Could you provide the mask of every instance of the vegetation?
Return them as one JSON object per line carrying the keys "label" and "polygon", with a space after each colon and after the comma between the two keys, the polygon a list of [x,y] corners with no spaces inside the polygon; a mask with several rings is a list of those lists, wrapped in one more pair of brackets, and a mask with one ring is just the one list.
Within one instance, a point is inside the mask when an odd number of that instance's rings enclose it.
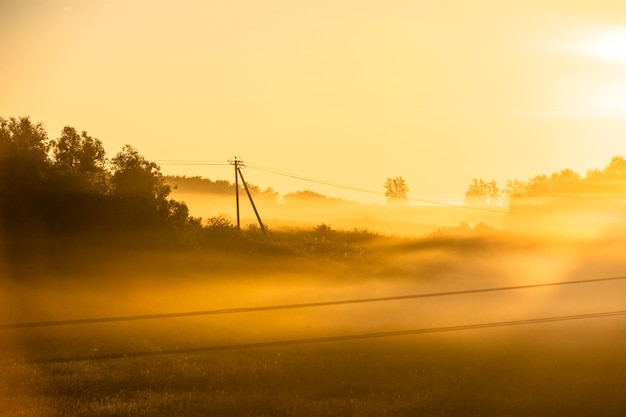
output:
{"label": "vegetation", "polygon": [[[186,203],[169,198],[173,190],[212,196],[232,195],[235,185],[225,180],[214,181],[197,177],[166,177],[161,174],[159,166],[147,160],[133,146],[127,145],[112,158],[107,158],[102,143],[88,134],[67,125],[57,139],[50,140],[42,124],[34,124],[28,117],[0,119],[0,233],[13,244],[8,246],[9,258],[21,262],[20,253],[32,254],[81,242],[106,246],[169,247],[196,247],[300,253],[307,256],[324,253],[328,258],[333,253],[362,253],[362,247],[350,248],[353,236],[364,236],[362,231],[353,232],[331,229],[329,220],[320,214],[344,210],[358,211],[362,216],[356,223],[380,221],[382,212],[310,191],[300,191],[284,195],[279,205],[279,194],[272,189],[249,185],[251,192],[267,212],[284,217],[283,207],[296,209],[299,217],[307,210],[310,217],[322,216],[314,232],[290,229],[274,230],[272,239],[262,240],[253,225],[240,233],[224,214],[210,214],[203,225],[201,217],[192,217]],[[553,224],[566,221],[569,228],[579,220],[561,214],[574,212],[580,215],[599,213],[603,219],[623,218],[621,197],[626,189],[626,159],[617,155],[604,170],[590,170],[583,178],[569,168],[549,175],[538,175],[526,181],[511,180],[503,190],[493,181],[474,179],[465,195],[465,203],[472,208],[493,208],[508,204],[511,215],[504,225],[512,230],[528,230],[530,225]],[[403,177],[387,178],[385,186],[388,203],[403,203],[387,209],[386,217],[394,217],[396,222],[408,218],[413,207],[406,207],[408,187]],[[470,212],[466,210],[463,220],[473,224],[485,223],[484,231],[494,228],[484,215],[468,221]],[[553,216],[561,217],[556,223]],[[419,215],[427,216],[423,209]],[[404,223],[398,227],[408,229]]]}
{"label": "vegetation", "polygon": [[465,194],[464,203],[469,206],[484,207],[491,207],[500,205],[502,198],[501,193],[495,181],[487,182],[481,179],[475,178],[473,180]]}
{"label": "vegetation", "polygon": [[[232,196],[235,191],[235,184],[225,180],[212,180],[197,176],[192,177],[180,176],[164,176],[165,182],[172,187],[186,193],[200,193],[227,196]],[[270,187],[263,189],[255,184],[248,184],[248,189],[254,198],[265,203],[278,203],[279,198],[279,194]],[[240,192],[243,192],[243,186],[240,186]]]}
{"label": "vegetation", "polygon": [[[75,416],[365,416],[369,415],[514,416],[609,416],[620,415],[626,404],[622,388],[626,382],[624,317],[329,343],[160,354],[159,351],[428,327],[558,315],[623,308],[623,282],[610,285],[550,292],[531,290],[476,296],[413,300],[409,302],[380,303],[168,319],[0,331],[0,414],[14,417],[26,415]],[[312,230],[280,234],[275,243],[245,245],[236,252],[201,251],[133,253],[124,258],[106,253],[78,269],[73,261],[46,279],[12,287],[13,321],[99,317],[283,304],[511,285],[560,278],[529,276],[537,268],[546,273],[546,255],[555,263],[559,252],[548,246],[532,247],[465,227],[414,240],[385,239],[363,232],[339,232],[322,223]],[[585,274],[610,252],[624,254],[623,240],[621,246],[579,247],[568,266]],[[155,352],[155,356],[84,360],[71,358],[128,352]],[[386,264],[388,269],[364,274],[362,264]],[[215,220],[216,227],[230,230],[230,224]],[[616,269],[623,267],[622,257],[612,259]],[[364,248],[345,257],[342,250]]]}
{"label": "vegetation", "polygon": [[385,191],[385,195],[387,198],[387,202],[391,204],[407,204],[408,200],[407,193],[408,195],[409,188],[404,178],[400,177],[389,178],[388,177],[384,185]]}
{"label": "vegetation", "polygon": [[508,203],[511,209],[515,210],[532,199],[535,205],[543,203],[548,199],[557,199],[572,198],[589,201],[594,200],[606,201],[611,198],[616,199],[623,195],[626,190],[626,159],[621,156],[615,156],[604,169],[591,169],[583,176],[568,168],[553,173],[549,175],[541,174],[524,181],[515,179],[507,181],[505,189],[501,189],[495,181],[485,181],[479,178],[473,179],[466,192],[465,201],[466,205],[483,206],[494,206]]}
{"label": "vegetation", "polygon": [[[581,244],[524,238],[479,221],[441,226],[433,234],[403,238],[383,235],[361,228],[342,230],[321,219],[315,226],[274,229],[265,238],[254,225],[238,230],[226,215],[209,216],[204,222],[190,216],[186,204],[170,198],[172,187],[213,196],[233,192],[233,184],[197,178],[163,177],[158,167],[129,145],[108,159],[100,141],[68,126],[56,140],[49,140],[43,127],[23,118],[0,121],[0,227],[7,254],[0,262],[0,324],[18,323],[242,308],[242,313],[97,323],[52,327],[0,328],[0,415],[101,416],[385,416],[439,415],[444,416],[621,415],[626,407],[623,391],[626,371],[623,317],[519,327],[508,327],[312,345],[297,345],[165,354],[159,352],[260,342],[460,325],[623,309],[623,282],[617,280],[594,287],[565,287],[396,301],[243,313],[246,307],[279,305],[418,294],[614,276],[622,274],[625,246],[621,231],[612,239],[596,237]],[[511,212],[562,210],[557,201],[584,200],[590,191],[597,198],[579,210],[595,210],[608,202],[618,211],[624,188],[625,162],[617,156],[606,169],[578,177],[570,171],[510,183]],[[316,204],[323,208],[353,206],[307,190],[285,195],[281,204],[302,209]],[[467,204],[489,206],[503,204],[497,185],[475,179]],[[402,205],[383,207],[385,215],[402,217],[415,207]],[[100,355],[151,351],[155,356],[97,359]],[[256,195],[278,202],[275,191],[255,189]],[[541,216],[527,216],[535,230]]]}
{"label": "vegetation", "polygon": [[111,159],[107,159],[101,141],[91,137],[84,131],[79,135],[73,127],[65,127],[57,140],[49,140],[42,124],[33,124],[27,116],[22,118],[0,119],[0,232],[11,242],[32,242],[44,238],[52,241],[69,237],[86,236],[97,239],[118,234],[140,233],[161,235],[165,239],[171,239],[181,232],[199,227],[199,221],[188,216],[188,207],[183,203],[168,199],[170,188],[165,182],[157,165],[146,160],[129,144]]}
{"label": "vegetation", "polygon": [[[8,398],[4,416],[19,416],[27,408],[40,415],[105,416],[277,416],[462,416],[619,416],[626,406],[623,394],[625,361],[623,336],[609,345],[579,343],[571,347],[543,342],[545,331],[524,330],[518,338],[503,339],[484,333],[487,343],[477,344],[458,335],[448,338],[429,336],[391,341],[371,341],[325,346],[293,347],[87,362],[44,364],[31,368],[19,363],[12,364],[0,383],[0,398]],[[19,384],[7,385],[17,372],[23,378]],[[25,387],[36,392],[25,396]],[[570,333],[567,338],[573,342],[576,333]]]}

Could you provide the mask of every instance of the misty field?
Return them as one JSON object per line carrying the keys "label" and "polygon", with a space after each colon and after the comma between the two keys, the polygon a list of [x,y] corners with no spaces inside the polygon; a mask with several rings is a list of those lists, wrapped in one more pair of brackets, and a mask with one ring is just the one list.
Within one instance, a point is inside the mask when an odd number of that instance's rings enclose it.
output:
{"label": "misty field", "polygon": [[[623,316],[447,331],[455,326],[624,310],[624,281],[607,282],[426,298],[198,316],[0,330],[1,343],[0,416],[22,416],[514,416],[618,416],[626,412],[626,322]],[[24,272],[30,279],[5,283],[3,315],[8,323],[141,315],[381,297],[614,277],[623,273],[623,244],[620,240],[577,244],[549,245],[497,237],[394,239],[354,232],[306,247],[306,256],[281,248],[280,242],[245,252],[216,251],[98,252],[82,248],[63,255],[63,264],[46,259],[34,260]],[[434,333],[325,342],[318,339],[426,328],[445,329]],[[296,343],[312,337],[317,343]]]}

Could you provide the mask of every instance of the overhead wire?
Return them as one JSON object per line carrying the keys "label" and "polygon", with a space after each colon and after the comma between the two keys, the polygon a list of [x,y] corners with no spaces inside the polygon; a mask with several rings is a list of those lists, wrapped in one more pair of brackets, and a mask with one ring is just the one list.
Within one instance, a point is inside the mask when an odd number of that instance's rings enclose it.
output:
{"label": "overhead wire", "polygon": [[[288,172],[250,163],[242,163],[241,166],[249,167],[261,171],[273,174],[329,186],[380,196],[386,196],[381,192],[368,189],[315,178]],[[457,208],[466,210],[470,210],[503,214],[509,214],[509,211],[495,209],[450,203],[431,199],[412,197],[407,197],[407,200],[422,203]],[[231,163],[222,161],[182,160],[155,160],[154,162],[164,165],[197,166],[209,165],[220,166],[231,165]],[[518,211],[511,214],[521,214]]]}
{"label": "overhead wire", "polygon": [[[611,277],[502,287],[485,288],[431,293],[411,294],[380,297],[260,306],[168,313],[46,321],[0,324],[0,330],[60,326],[174,318],[280,310],[391,301],[505,291],[578,284],[624,280],[626,276]],[[154,351],[144,351],[50,359],[42,362],[66,362],[123,358],[216,351],[322,343],[434,333],[555,322],[619,316],[626,315],[626,310],[562,316],[555,316],[518,320],[403,330],[297,339],[222,345]],[[246,163],[247,167],[273,174],[349,190],[383,196],[381,192],[301,175],[254,164]],[[508,211],[462,205],[427,199],[409,197],[408,200],[418,202],[458,208],[506,214]],[[189,165],[224,166],[232,164],[224,161],[155,160],[162,165]]]}
{"label": "overhead wire", "polygon": [[399,301],[404,300],[474,294],[550,287],[596,283],[613,281],[626,280],[626,276],[616,276],[572,281],[562,281],[501,287],[496,287],[427,293],[409,294],[369,298],[363,298],[300,303],[218,309],[168,313],[137,315],[61,320],[14,323],[0,324],[0,330],[49,327],[95,324],[147,320],[181,318],[187,317],[259,312],[264,311],[310,308],[379,302]]}
{"label": "overhead wire", "polygon": [[[246,163],[246,166],[261,171],[273,174],[301,180],[339,188],[381,196],[385,196],[385,194],[381,192],[325,180],[315,178],[301,175],[271,168],[255,164]],[[416,202],[470,210],[496,213],[501,214],[507,214],[508,211],[487,208],[456,204],[429,199],[412,197],[408,196],[406,200]]]}
{"label": "overhead wire", "polygon": [[156,351],[140,351],[67,357],[40,360],[39,363],[57,363],[78,362],[113,359],[127,359],[141,357],[199,353],[248,349],[289,346],[309,344],[332,343],[348,341],[416,335],[432,333],[436,333],[506,327],[579,320],[622,316],[626,314],[626,310],[611,311],[561,316],[553,316],[527,319],[469,324],[452,326],[423,328],[403,330],[374,332],[354,334],[283,340],[230,344],[185,348],[167,349]]}

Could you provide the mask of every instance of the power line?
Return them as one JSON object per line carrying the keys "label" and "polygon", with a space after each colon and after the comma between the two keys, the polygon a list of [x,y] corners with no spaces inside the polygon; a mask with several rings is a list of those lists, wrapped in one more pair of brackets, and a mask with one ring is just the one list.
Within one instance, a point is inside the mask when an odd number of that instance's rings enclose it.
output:
{"label": "power line", "polygon": [[[365,193],[382,196],[386,195],[381,192],[328,181],[305,176],[262,166],[254,164],[247,163],[248,167],[273,174],[311,182]],[[508,211],[493,209],[470,206],[449,203],[435,200],[411,197],[407,197],[408,200],[416,202],[432,204],[443,206],[472,210],[496,213],[501,214],[508,214]]]}
{"label": "power line", "polygon": [[78,325],[146,320],[180,318],[199,316],[218,315],[292,309],[326,307],[330,306],[395,301],[414,299],[485,293],[570,285],[574,285],[622,280],[626,280],[626,276],[618,276],[572,281],[568,281],[498,287],[429,293],[412,294],[370,298],[351,299],[305,303],[287,304],[207,310],[169,313],[123,316],[47,321],[15,323],[0,325],[0,330]]}
{"label": "power line", "polygon": [[189,348],[168,349],[159,351],[142,351],[106,354],[90,356],[80,356],[42,360],[38,363],[56,363],[131,358],[164,355],[184,354],[261,348],[326,343],[333,343],[347,341],[404,336],[467,330],[473,330],[546,323],[612,317],[626,315],[626,310],[614,311],[563,316],[556,316],[508,321],[480,323],[441,327],[424,328],[394,331],[364,333],[345,335],[309,338],[235,344],[220,345]]}
{"label": "power line", "polygon": [[[381,192],[334,182],[305,176],[258,165],[247,163],[246,166],[261,171],[273,174],[334,187],[381,196],[386,196]],[[508,211],[456,204],[423,198],[407,197],[407,200],[417,202],[470,210],[503,214],[523,214],[519,212],[512,213]],[[229,165],[229,162],[217,161],[204,161],[182,160],[155,160],[154,162],[164,165],[195,166],[206,166],[210,165],[219,166]]]}

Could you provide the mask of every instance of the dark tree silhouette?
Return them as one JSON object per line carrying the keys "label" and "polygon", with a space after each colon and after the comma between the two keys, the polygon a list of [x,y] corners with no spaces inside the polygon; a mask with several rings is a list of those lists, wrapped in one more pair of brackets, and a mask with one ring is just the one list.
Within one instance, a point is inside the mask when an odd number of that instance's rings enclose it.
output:
{"label": "dark tree silhouette", "polygon": [[0,118],[0,225],[4,230],[23,231],[40,228],[42,221],[39,208],[42,203],[41,199],[48,177],[50,164],[47,156],[49,145],[47,134],[42,124],[33,124],[28,117],[7,119]]}
{"label": "dark tree silhouette", "polygon": [[56,140],[52,142],[52,152],[56,168],[61,172],[69,174],[75,178],[85,181],[87,186],[91,186],[105,193],[106,177],[106,154],[102,143],[97,139],[90,137],[85,130],[79,135],[73,127],[66,126],[63,130],[61,136]]}
{"label": "dark tree silhouette", "polygon": [[170,209],[167,199],[171,189],[165,182],[157,164],[146,160],[136,149],[129,145],[125,145],[122,150],[111,160],[113,169],[111,181],[112,185],[112,194],[120,206],[119,219],[124,227],[137,228],[155,227],[166,222],[169,215]]}
{"label": "dark tree silhouette", "polygon": [[157,164],[146,160],[136,149],[129,145],[125,145],[122,150],[112,159],[113,173],[112,180],[113,192],[118,195],[133,196],[157,199],[166,198],[170,192],[170,187],[166,185],[159,168]]}

